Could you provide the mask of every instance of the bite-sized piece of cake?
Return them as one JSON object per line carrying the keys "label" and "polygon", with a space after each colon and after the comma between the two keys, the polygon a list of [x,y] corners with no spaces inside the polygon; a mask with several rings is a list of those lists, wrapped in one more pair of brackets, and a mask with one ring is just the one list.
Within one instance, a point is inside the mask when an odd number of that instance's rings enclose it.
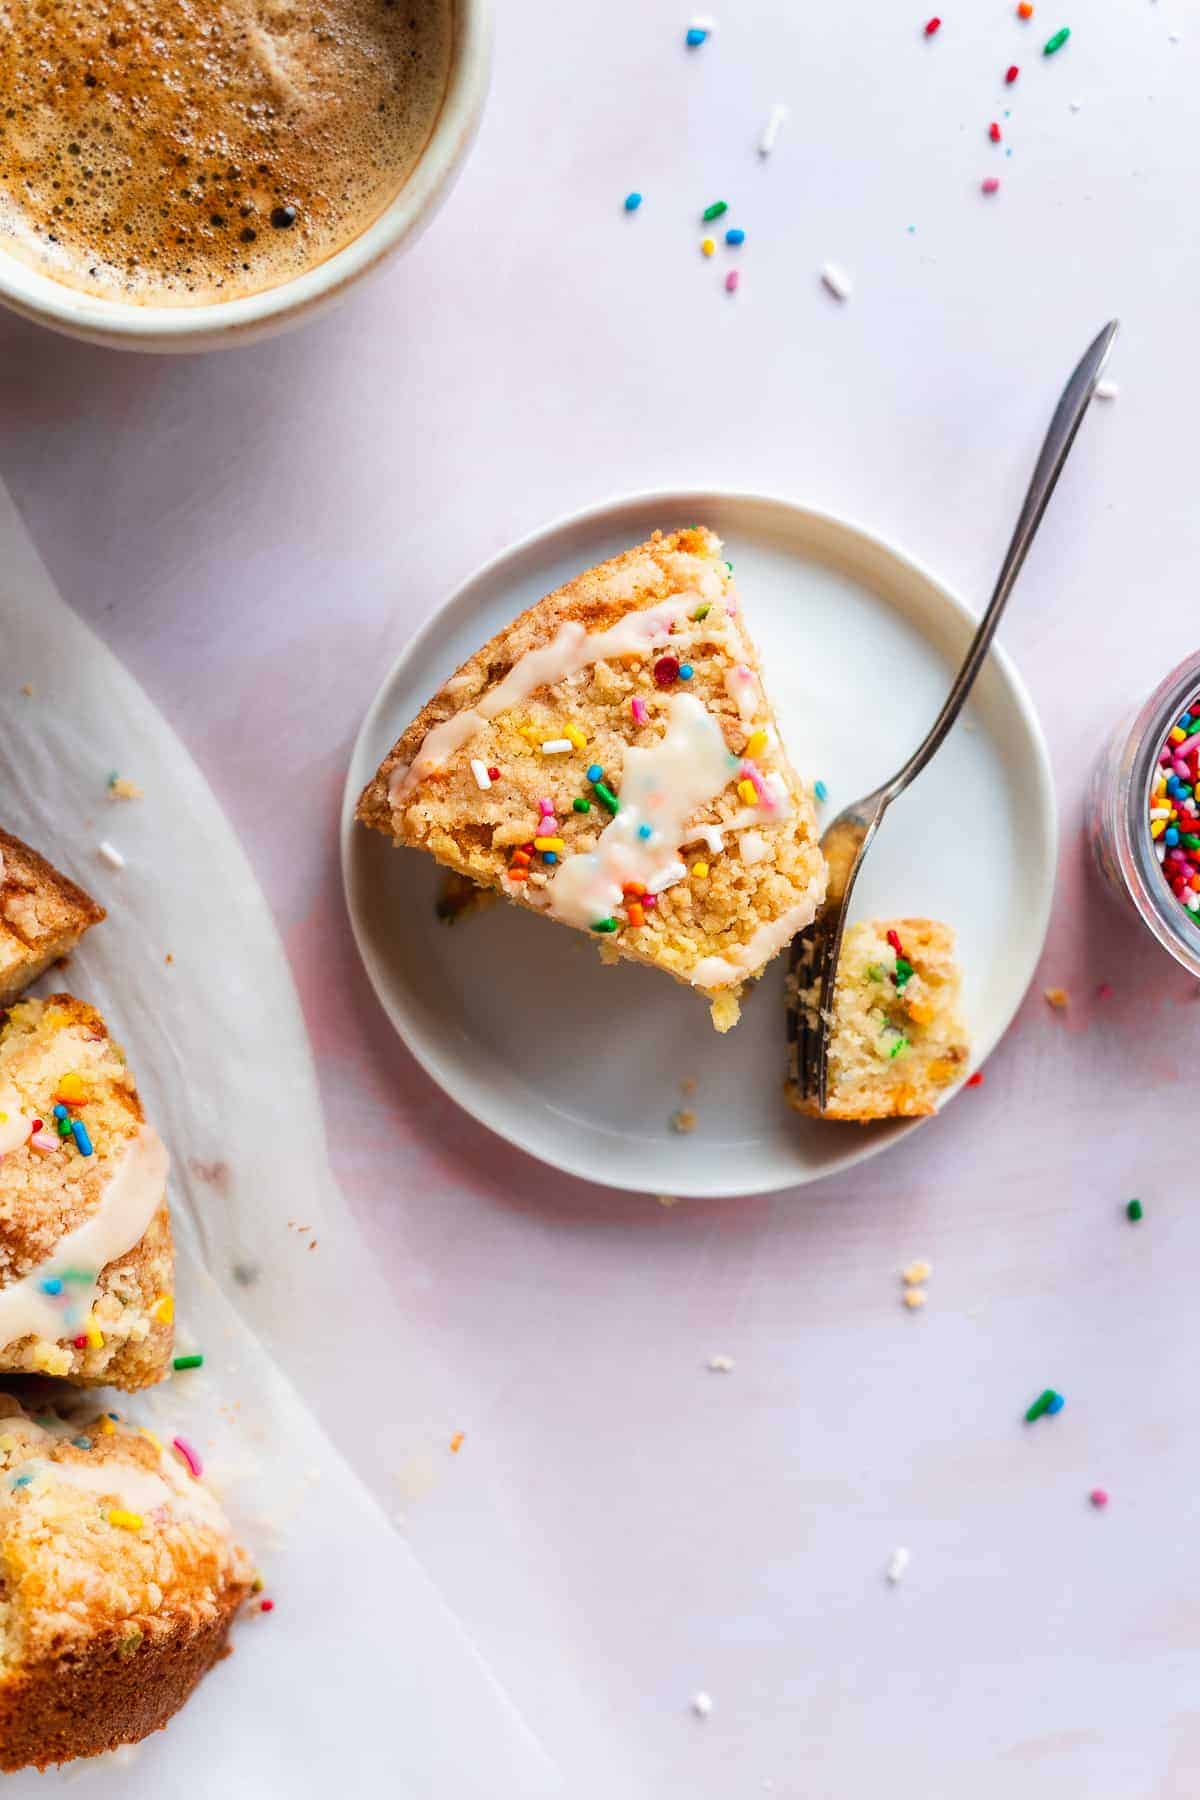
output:
{"label": "bite-sized piece of cake", "polygon": [[0,1007],[6,1006],[58,959],[72,952],[87,929],[105,917],[105,910],[21,840],[0,829]]}
{"label": "bite-sized piece of cake", "polygon": [[131,1391],[161,1380],[168,1371],[173,1339],[174,1256],[166,1197],[167,1151],[144,1116],[133,1076],[98,1011],[66,994],[20,1002],[0,1022],[0,1371],[55,1375],[84,1386],[108,1384]]}
{"label": "bite-sized piece of cake", "polygon": [[812,802],[784,752],[720,539],[698,526],[652,540],[582,574],[531,607],[459,668],[401,736],[359,799],[359,820],[519,904],[596,936],[607,959],[623,957],[661,969],[709,997],[718,1030],[736,1022],[739,992],[813,917],[826,885]]}
{"label": "bite-sized piece of cake", "polygon": [[183,1438],[166,1446],[151,1434],[77,1399],[69,1416],[40,1411],[32,1418],[13,1397],[0,1393],[0,1563],[5,1581],[0,1609],[0,1768],[5,1772],[101,1754],[163,1727],[227,1648],[228,1628],[255,1580],[247,1554],[234,1543],[223,1510],[200,1478],[201,1460]]}
{"label": "bite-sized piece of cake", "polygon": [[[970,1048],[961,1010],[961,977],[951,928],[926,918],[854,922],[845,931],[835,980],[825,1118],[859,1121],[933,1114],[941,1093],[964,1076]],[[805,1101],[790,1083],[789,1099],[801,1112],[817,1115],[816,1099]],[[815,1007],[817,997],[810,988],[800,1001]]]}

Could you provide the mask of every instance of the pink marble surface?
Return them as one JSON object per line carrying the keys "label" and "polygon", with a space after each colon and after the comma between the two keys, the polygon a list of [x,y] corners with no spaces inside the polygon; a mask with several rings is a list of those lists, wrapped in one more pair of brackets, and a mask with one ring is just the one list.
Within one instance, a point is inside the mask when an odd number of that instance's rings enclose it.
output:
{"label": "pink marble surface", "polygon": [[[1200,1234],[1188,1124],[1200,1018],[1196,989],[1098,893],[1080,842],[1081,792],[1099,738],[1195,641],[1200,519],[1194,501],[1192,332],[1200,249],[1190,227],[1195,40],[1170,41],[1183,10],[1098,0],[1053,64],[1007,15],[948,22],[935,48],[909,16],[860,0],[811,13],[755,0],[688,61],[667,0],[617,0],[600,15],[529,0],[504,12],[491,110],[462,185],[417,251],[308,332],[228,357],[158,362],[117,358],[0,322],[0,467],[59,587],[137,674],[197,757],[246,844],[285,938],[318,1061],[335,1169],[406,1313],[424,1322],[446,1372],[443,1395],[399,1399],[416,1424],[452,1405],[468,1437],[452,1477],[408,1507],[407,1529],[515,1698],[568,1768],[618,1751],[629,1795],[952,1793],[1154,1797],[1191,1794],[1200,1753],[1200,1610],[1189,1540],[1199,1468],[1190,1375]],[[978,599],[987,592],[1058,387],[1095,328],[1120,312],[1119,399],[1088,420],[1003,632],[1037,700],[1058,766],[1063,832],[1058,903],[1040,978],[980,1088],[885,1159],[799,1195],[661,1207],[556,1176],[492,1139],[441,1096],[392,1037],[357,964],[341,904],[335,825],[348,749],[367,701],[406,634],[479,562],[542,521],[620,490],[712,482],[784,493],[862,520]],[[720,191],[748,230],[736,300],[696,253],[696,210]],[[925,1315],[900,1310],[895,1271],[918,1254],[936,1265]],[[1027,1434],[1020,1410],[1048,1382],[1069,1395],[1064,1415]],[[778,97],[794,114],[770,163],[752,154],[763,117]],[[838,307],[816,281],[826,259],[854,272],[854,299]],[[880,1576],[895,1543],[913,1547],[910,1579],[893,1593]],[[1012,159],[997,159],[985,129],[1007,107]],[[698,1686],[717,1703],[702,1727],[686,1711]],[[1136,1191],[1148,1215],[1135,1233],[1119,1208]],[[1085,1506],[1097,1481],[1114,1494],[1102,1519]],[[704,1372],[711,1351],[737,1358],[728,1378]],[[1070,990],[1066,1014],[1045,1007],[1043,985]],[[619,211],[630,186],[647,194],[636,220]],[[1002,192],[985,204],[978,180],[998,167]]]}

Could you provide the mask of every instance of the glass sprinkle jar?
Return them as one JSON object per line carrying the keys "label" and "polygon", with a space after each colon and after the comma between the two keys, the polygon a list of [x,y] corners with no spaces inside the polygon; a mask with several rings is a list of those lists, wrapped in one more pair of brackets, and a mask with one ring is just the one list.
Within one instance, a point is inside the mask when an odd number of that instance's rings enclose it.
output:
{"label": "glass sprinkle jar", "polygon": [[[1200,912],[1191,912],[1171,889],[1161,861],[1162,836],[1156,841],[1151,835],[1150,793],[1170,731],[1200,698],[1200,652],[1196,652],[1170,673],[1133,716],[1117,727],[1093,769],[1088,799],[1087,829],[1096,863],[1111,888],[1130,904],[1157,940],[1183,968],[1200,981]],[[1200,864],[1200,852],[1192,859]]]}

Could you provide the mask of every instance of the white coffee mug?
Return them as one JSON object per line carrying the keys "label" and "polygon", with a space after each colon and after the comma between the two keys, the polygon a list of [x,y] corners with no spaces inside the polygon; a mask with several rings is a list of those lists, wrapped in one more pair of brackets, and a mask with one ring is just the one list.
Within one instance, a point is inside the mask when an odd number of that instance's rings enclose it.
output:
{"label": "white coffee mug", "polygon": [[189,306],[147,306],[103,298],[71,288],[34,269],[0,247],[0,303],[30,319],[81,340],[105,346],[153,352],[191,352],[245,344],[298,325],[336,304],[351,284],[417,237],[452,185],[473,139],[486,97],[491,61],[491,0],[454,0],[454,35],[448,86],[432,135],[415,169],[382,214],[350,243],[318,265],[277,286],[232,300]]}

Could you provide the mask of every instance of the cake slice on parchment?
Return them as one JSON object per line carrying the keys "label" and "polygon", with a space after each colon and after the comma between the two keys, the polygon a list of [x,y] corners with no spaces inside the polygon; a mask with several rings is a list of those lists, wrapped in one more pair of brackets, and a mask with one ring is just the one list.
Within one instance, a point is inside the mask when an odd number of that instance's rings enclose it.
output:
{"label": "cake slice on parchment", "polygon": [[[864,1122],[883,1118],[923,1116],[934,1112],[941,1093],[965,1074],[970,1048],[961,1008],[961,975],[956,956],[954,934],[948,926],[925,918],[857,922],[846,928],[835,977],[825,1110],[819,1117]],[[798,1110],[817,1117],[816,1100],[804,1100],[793,1082],[788,1084],[788,1098]],[[817,995],[801,990],[798,1004],[815,1008]]]}
{"label": "cake slice on parchment", "polygon": [[422,848],[452,870],[533,910],[595,935],[607,959],[623,957],[662,969],[706,995],[719,1031],[736,1022],[740,990],[813,918],[826,884],[812,801],[784,752],[719,538],[699,526],[652,540],[586,572],[529,608],[461,666],[404,732],[360,797],[357,818],[401,844]]}
{"label": "cake slice on parchment", "polygon": [[21,840],[0,829],[0,1007],[6,1006],[58,959],[71,952],[88,928],[105,917],[105,910]]}
{"label": "cake slice on parchment", "polygon": [[145,1121],[134,1078],[98,1012],[66,994],[19,1002],[0,1021],[0,1373],[36,1373],[63,1377],[78,1385],[139,1389],[163,1379],[170,1366],[174,1304],[174,1255],[166,1197],[168,1155],[157,1133]]}
{"label": "cake slice on parchment", "polygon": [[47,1410],[40,1395],[34,1418],[11,1396],[0,1393],[0,1567],[5,1581],[0,1616],[0,1770],[9,1771],[98,1755],[164,1727],[211,1666],[226,1653],[230,1624],[255,1583],[252,1566],[234,1541],[222,1509],[203,1481],[199,1455],[182,1437],[166,1445],[153,1435],[77,1396],[68,1414]]}

